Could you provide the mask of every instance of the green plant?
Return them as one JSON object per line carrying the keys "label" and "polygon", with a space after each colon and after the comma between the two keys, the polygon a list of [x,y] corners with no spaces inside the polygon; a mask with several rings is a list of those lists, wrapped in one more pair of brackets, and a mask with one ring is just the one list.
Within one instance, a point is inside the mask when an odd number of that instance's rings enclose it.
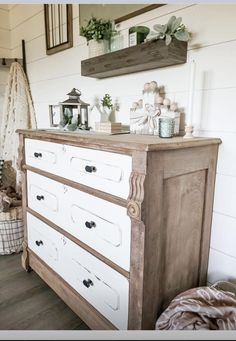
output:
{"label": "green plant", "polygon": [[154,25],[153,28],[156,32],[152,32],[149,39],[148,37],[147,40],[160,39],[166,40],[165,41],[166,45],[169,45],[171,42],[173,37],[181,41],[188,41],[190,38],[189,32],[188,32],[186,27],[182,22],[182,18],[180,17],[176,18],[175,16],[172,16],[169,20],[167,24],[162,25],[158,24]]}
{"label": "green plant", "polygon": [[101,101],[103,107],[107,107],[109,109],[113,108],[112,99],[110,95],[109,94],[105,94]]}
{"label": "green plant", "polygon": [[88,22],[86,25],[81,27],[80,30],[80,35],[85,37],[88,43],[88,41],[93,39],[97,41],[102,40],[109,40],[114,32],[116,32],[113,28],[111,20],[109,20],[99,19],[93,16]]}

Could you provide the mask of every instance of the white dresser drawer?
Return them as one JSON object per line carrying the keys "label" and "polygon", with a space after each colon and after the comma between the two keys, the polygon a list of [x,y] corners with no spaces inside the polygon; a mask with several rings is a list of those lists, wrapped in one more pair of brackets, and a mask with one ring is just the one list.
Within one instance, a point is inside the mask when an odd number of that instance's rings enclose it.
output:
{"label": "white dresser drawer", "polygon": [[64,172],[62,161],[62,145],[56,143],[50,142],[31,139],[25,138],[25,156],[26,164],[33,167],[59,175],[58,173],[61,168]]}
{"label": "white dresser drawer", "polygon": [[27,190],[28,206],[32,209],[45,217],[55,223],[60,222],[63,215],[65,213],[63,208],[64,194],[64,187],[62,184],[45,177],[37,174],[27,170]]}
{"label": "white dresser drawer", "polygon": [[130,269],[130,255],[131,223],[130,219],[127,215],[126,208],[114,204],[60,183],[27,170],[28,205],[29,207],[68,232],[127,271]]}
{"label": "white dresser drawer", "polygon": [[67,239],[67,242],[65,246],[66,256],[66,263],[71,265],[64,268],[65,272],[63,275],[64,279],[92,305],[100,312],[119,329],[123,330],[127,330],[128,316],[129,282],[125,277],[87,252],[71,241]]}
{"label": "white dresser drawer", "polygon": [[132,159],[130,156],[84,148],[80,148],[72,146],[65,146],[65,163],[68,170],[67,177],[72,180],[79,182],[83,184],[97,189],[126,199],[129,194],[129,179],[132,168]]}
{"label": "white dresser drawer", "polygon": [[119,329],[127,329],[128,317],[128,309],[129,283],[128,279],[123,276],[113,269],[96,258],[73,242],[28,213],[27,215],[28,229],[28,238],[29,248],[33,251],[47,264],[53,269],[71,286],[93,306]]}
{"label": "white dresser drawer", "polygon": [[28,240],[28,244],[29,248],[45,262],[53,269],[58,272],[60,268],[60,257],[61,259],[60,250],[60,246],[62,246],[62,241],[59,236],[55,234],[53,229],[49,229],[46,224],[43,223],[39,220],[27,212],[27,224]]}
{"label": "white dresser drawer", "polygon": [[65,145],[49,142],[37,140],[25,139],[26,164],[63,177],[82,184],[126,199],[129,194],[129,179],[132,169],[132,158],[131,156],[102,151]]}

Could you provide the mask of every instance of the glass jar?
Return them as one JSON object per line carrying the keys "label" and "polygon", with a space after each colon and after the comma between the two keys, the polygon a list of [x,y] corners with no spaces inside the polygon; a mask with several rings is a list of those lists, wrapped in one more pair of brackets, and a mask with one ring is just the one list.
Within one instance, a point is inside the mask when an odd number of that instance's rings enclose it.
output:
{"label": "glass jar", "polygon": [[174,126],[175,122],[173,118],[167,117],[161,117],[163,118],[159,118],[159,137],[164,138],[169,138],[173,137],[174,133]]}
{"label": "glass jar", "polygon": [[119,33],[121,32],[118,32],[113,35],[112,36],[110,40],[110,52],[113,52],[124,48],[124,37]]}
{"label": "glass jar", "polygon": [[146,38],[150,31],[150,30],[148,27],[144,26],[134,26],[129,29],[129,46],[133,46],[141,43],[145,41]]}

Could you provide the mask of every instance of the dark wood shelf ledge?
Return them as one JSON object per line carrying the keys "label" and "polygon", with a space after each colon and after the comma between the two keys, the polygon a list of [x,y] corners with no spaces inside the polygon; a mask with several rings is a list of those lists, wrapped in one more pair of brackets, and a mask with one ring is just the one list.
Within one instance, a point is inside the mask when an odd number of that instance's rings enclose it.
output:
{"label": "dark wood shelf ledge", "polygon": [[165,41],[161,40],[155,41],[151,41],[102,55],[81,61],[81,72],[82,76],[98,78],[104,78],[116,76],[153,69],[176,65],[185,63],[187,58],[187,42],[178,41],[177,39],[173,39],[170,45],[166,47]]}

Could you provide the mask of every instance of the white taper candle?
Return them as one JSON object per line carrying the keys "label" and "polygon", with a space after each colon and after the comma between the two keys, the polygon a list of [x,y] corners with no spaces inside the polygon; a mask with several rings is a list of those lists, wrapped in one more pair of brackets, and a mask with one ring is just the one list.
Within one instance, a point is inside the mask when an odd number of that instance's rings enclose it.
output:
{"label": "white taper candle", "polygon": [[193,124],[193,103],[194,97],[195,81],[196,63],[194,59],[192,59],[190,65],[190,71],[189,88],[188,107],[188,109],[186,123],[187,126],[192,126]]}

